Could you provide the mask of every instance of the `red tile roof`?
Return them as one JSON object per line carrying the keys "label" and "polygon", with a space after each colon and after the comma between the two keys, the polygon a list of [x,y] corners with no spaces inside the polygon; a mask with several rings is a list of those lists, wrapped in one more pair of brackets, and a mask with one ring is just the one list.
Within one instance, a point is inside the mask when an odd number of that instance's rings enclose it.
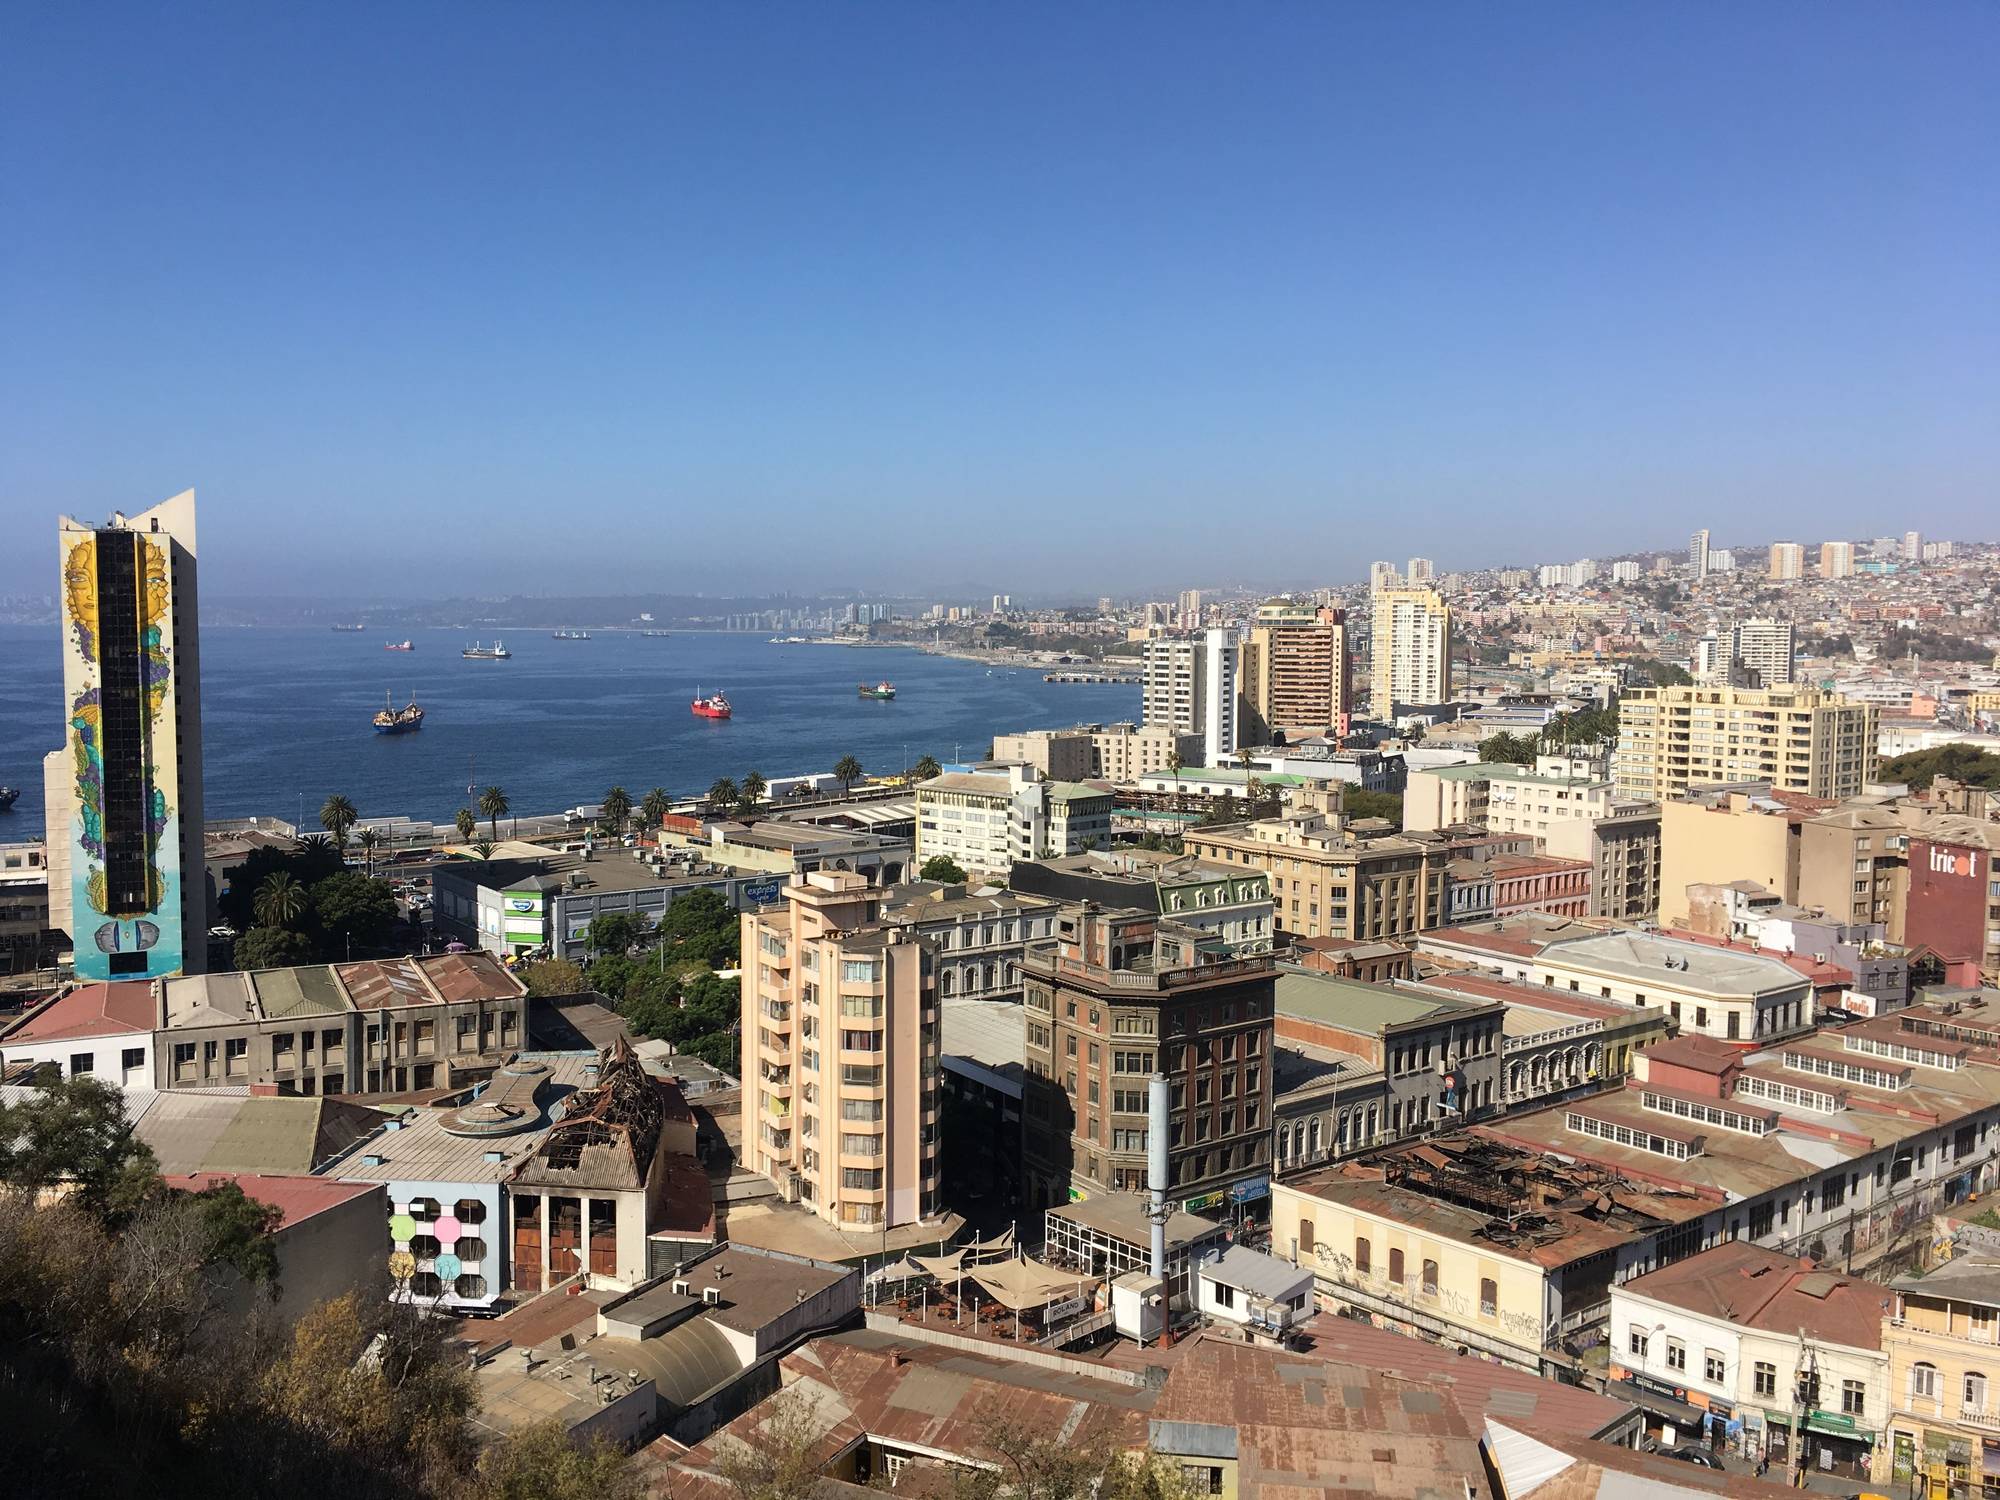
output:
{"label": "red tile roof", "polygon": [[156,1007],[150,982],[128,982],[84,984],[55,997],[27,1015],[0,1036],[0,1044],[25,1045],[134,1032],[152,1032],[156,1022]]}
{"label": "red tile roof", "polygon": [[231,1181],[240,1187],[247,1197],[275,1208],[283,1215],[279,1228],[286,1228],[355,1199],[385,1192],[381,1184],[340,1182],[318,1177],[225,1172],[162,1175],[162,1181],[171,1188],[196,1193]]}

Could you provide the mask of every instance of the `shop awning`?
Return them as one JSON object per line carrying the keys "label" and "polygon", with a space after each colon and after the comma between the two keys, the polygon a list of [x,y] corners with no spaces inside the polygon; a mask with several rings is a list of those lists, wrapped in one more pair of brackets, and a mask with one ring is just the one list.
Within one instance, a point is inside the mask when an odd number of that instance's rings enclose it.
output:
{"label": "shop awning", "polygon": [[994,1265],[967,1268],[966,1275],[1006,1308],[1017,1311],[1041,1307],[1074,1294],[1093,1280],[1022,1259],[1014,1259]]}

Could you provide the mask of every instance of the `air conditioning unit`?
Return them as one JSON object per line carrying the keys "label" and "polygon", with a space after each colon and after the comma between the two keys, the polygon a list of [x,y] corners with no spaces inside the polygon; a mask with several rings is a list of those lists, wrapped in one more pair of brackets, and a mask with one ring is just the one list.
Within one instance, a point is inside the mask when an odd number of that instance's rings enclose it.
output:
{"label": "air conditioning unit", "polygon": [[718,1306],[722,1296],[718,1287],[710,1286],[702,1289],[702,1298],[705,1304]]}

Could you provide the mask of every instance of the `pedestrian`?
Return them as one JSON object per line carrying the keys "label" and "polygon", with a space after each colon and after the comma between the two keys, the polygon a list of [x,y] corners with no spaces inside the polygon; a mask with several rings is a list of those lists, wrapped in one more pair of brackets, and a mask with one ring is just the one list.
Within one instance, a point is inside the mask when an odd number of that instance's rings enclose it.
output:
{"label": "pedestrian", "polygon": [[1769,1458],[1766,1454],[1760,1456],[1755,1469],[1755,1476],[1761,1479],[1767,1473],[1769,1465]]}

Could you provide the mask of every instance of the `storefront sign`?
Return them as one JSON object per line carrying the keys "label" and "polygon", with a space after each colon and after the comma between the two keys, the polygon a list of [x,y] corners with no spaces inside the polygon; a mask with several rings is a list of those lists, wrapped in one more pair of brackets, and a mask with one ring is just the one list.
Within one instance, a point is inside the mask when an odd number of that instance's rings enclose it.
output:
{"label": "storefront sign", "polygon": [[1811,1429],[1835,1435],[1854,1436],[1858,1431],[1856,1421],[1851,1415],[1814,1409],[1808,1413],[1807,1424]]}
{"label": "storefront sign", "polygon": [[540,911],[540,899],[536,897],[529,897],[509,896],[507,900],[508,910],[518,913],[530,913]]}
{"label": "storefront sign", "polygon": [[780,883],[773,880],[746,883],[742,888],[743,896],[746,901],[758,906],[767,906],[776,903],[780,894]]}
{"label": "storefront sign", "polygon": [[1225,1195],[1221,1189],[1186,1199],[1183,1205],[1185,1211],[1192,1213],[1221,1206],[1224,1201]]}
{"label": "storefront sign", "polygon": [[1051,1304],[1044,1309],[1044,1319],[1051,1322],[1068,1318],[1086,1310],[1090,1304],[1090,1298],[1078,1296]]}
{"label": "storefront sign", "polygon": [[1270,1180],[1267,1175],[1234,1184],[1228,1190],[1229,1202],[1240,1204],[1268,1196],[1270,1188]]}

